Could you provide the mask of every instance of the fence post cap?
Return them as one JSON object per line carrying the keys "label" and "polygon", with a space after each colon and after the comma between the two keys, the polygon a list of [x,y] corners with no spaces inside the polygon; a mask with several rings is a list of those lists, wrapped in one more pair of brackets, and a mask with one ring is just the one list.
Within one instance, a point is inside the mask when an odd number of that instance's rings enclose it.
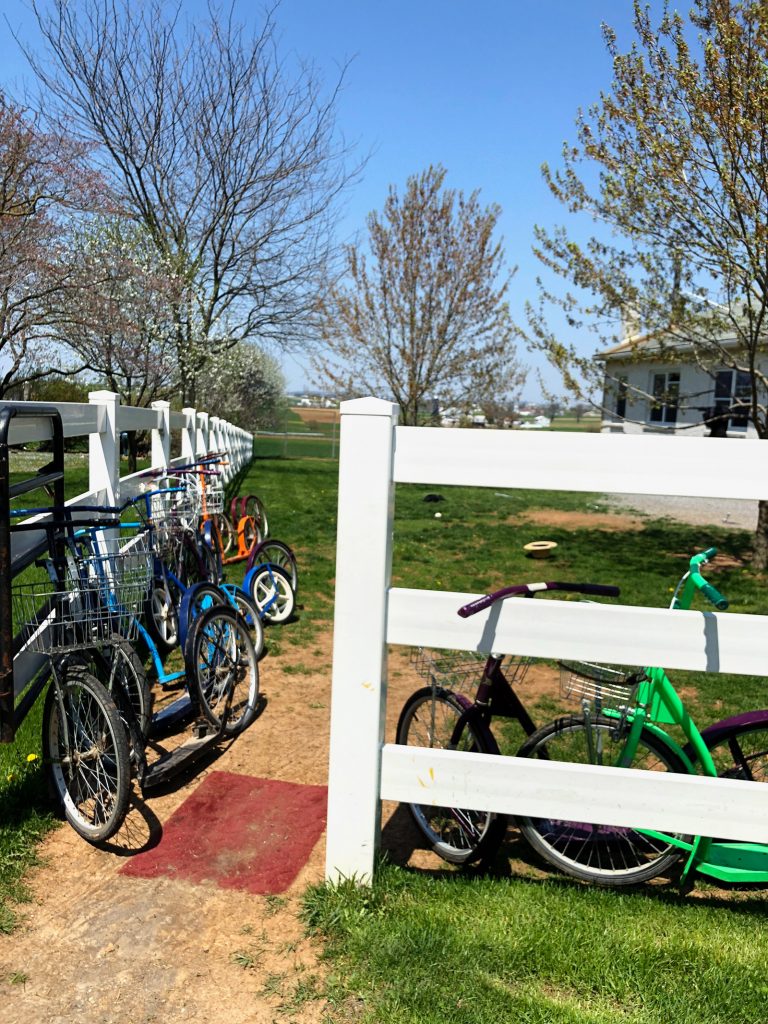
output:
{"label": "fence post cap", "polygon": [[372,397],[365,397],[341,402],[339,408],[342,415],[354,415],[385,416],[395,419],[398,414],[398,407],[395,403]]}

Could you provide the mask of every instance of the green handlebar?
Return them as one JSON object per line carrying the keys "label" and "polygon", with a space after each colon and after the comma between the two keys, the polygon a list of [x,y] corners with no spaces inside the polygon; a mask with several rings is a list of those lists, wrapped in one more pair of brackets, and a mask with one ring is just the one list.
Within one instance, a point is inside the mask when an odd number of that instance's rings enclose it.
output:
{"label": "green handlebar", "polygon": [[703,563],[709,561],[717,555],[718,548],[712,547],[694,556],[690,560],[690,565],[692,569],[694,569]]}
{"label": "green handlebar", "polygon": [[715,607],[719,610],[726,610],[729,606],[729,602],[715,587],[708,583],[707,583],[701,588],[702,592]]}
{"label": "green handlebar", "polygon": [[697,572],[691,572],[690,578],[695,585],[714,606],[719,610],[726,610],[729,605],[728,601],[714,586],[709,583]]}

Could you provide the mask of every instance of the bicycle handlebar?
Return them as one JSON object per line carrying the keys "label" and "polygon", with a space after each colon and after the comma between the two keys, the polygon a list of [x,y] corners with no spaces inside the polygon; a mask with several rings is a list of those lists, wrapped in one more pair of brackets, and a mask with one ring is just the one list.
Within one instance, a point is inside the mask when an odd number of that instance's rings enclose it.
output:
{"label": "bicycle handlebar", "polygon": [[726,610],[729,606],[729,600],[718,591],[716,587],[706,581],[699,571],[699,567],[715,557],[718,548],[712,547],[700,553],[691,557],[689,578],[694,586],[719,610]]}
{"label": "bicycle handlebar", "polygon": [[586,583],[558,582],[553,581],[510,586],[472,601],[457,610],[460,617],[466,618],[487,608],[498,601],[511,596],[518,596],[535,597],[536,593],[543,591],[563,591],[574,592],[594,596],[616,597],[620,596],[620,590],[617,586]]}
{"label": "bicycle handlebar", "polygon": [[690,577],[693,583],[710,602],[719,610],[726,610],[729,606],[729,601],[712,584],[708,583],[700,573],[692,571]]}

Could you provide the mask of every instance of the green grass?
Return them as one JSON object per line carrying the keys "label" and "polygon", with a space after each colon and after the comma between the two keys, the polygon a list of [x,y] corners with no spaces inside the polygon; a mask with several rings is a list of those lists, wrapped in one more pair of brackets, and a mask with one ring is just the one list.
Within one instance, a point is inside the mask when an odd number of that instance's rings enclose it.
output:
{"label": "green grass", "polygon": [[372,891],[347,884],[311,888],[305,896],[304,913],[309,929],[323,938],[332,973],[326,994],[339,1009],[355,1006],[355,1020],[393,1024],[496,1024],[505,1020],[533,1024],[720,1024],[737,1019],[741,1024],[763,1024],[768,997],[764,953],[768,933],[763,900],[746,898],[727,902],[717,898],[691,899],[651,890],[622,893],[598,890],[556,879],[538,880],[515,877],[480,877],[456,873],[433,877],[386,865],[379,868]]}

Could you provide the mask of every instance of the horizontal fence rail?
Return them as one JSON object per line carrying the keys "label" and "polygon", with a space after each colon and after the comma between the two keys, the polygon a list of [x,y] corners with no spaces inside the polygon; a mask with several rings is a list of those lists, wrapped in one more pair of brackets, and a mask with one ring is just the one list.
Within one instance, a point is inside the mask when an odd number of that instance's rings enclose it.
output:
{"label": "horizontal fence rail", "polygon": [[[122,432],[145,430],[151,431],[151,469],[169,469],[216,451],[228,451],[227,465],[221,468],[225,482],[230,480],[252,459],[253,435],[229,422],[191,408],[173,413],[167,401],[155,401],[150,408],[123,407],[117,394],[105,390],[89,394],[90,403],[54,403],[61,414],[64,438],[89,436],[89,490],[66,502],[76,520],[79,505],[116,504],[138,494],[147,482],[146,471],[120,477],[120,442]],[[9,443],[15,445],[49,440],[52,436],[50,417],[33,417],[16,418],[10,422]],[[11,548],[13,574],[27,565],[46,548],[45,532],[30,531],[13,534]],[[14,660],[14,689],[16,698],[45,663],[46,656],[24,650]],[[172,458],[172,431],[180,432],[180,454]]]}
{"label": "horizontal fence rail", "polygon": [[[326,876],[370,880],[380,835],[381,798],[662,829],[768,842],[768,787],[748,782],[547,763],[383,744],[387,683],[387,643],[541,657],[763,675],[768,664],[768,616],[512,598],[468,619],[458,618],[457,609],[479,595],[390,587],[395,494],[397,483],[678,495],[738,499],[768,499],[768,445],[751,440],[561,433],[499,432],[396,427],[396,406],[373,398],[342,402]],[[590,582],[615,583],[607,564],[604,577]]]}

